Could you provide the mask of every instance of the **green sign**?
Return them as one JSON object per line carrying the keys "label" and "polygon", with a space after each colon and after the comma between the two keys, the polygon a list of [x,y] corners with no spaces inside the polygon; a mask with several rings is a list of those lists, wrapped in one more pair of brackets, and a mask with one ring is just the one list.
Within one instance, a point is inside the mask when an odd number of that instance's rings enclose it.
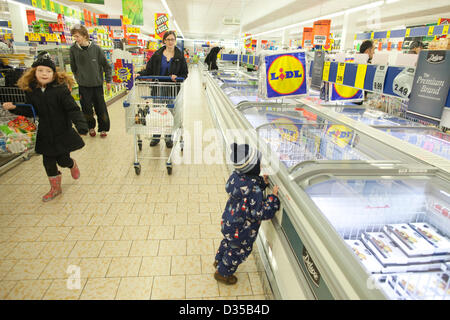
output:
{"label": "green sign", "polygon": [[143,11],[143,0],[122,0],[122,12],[124,16],[128,17],[131,21],[131,25],[138,25],[143,26],[144,24]]}

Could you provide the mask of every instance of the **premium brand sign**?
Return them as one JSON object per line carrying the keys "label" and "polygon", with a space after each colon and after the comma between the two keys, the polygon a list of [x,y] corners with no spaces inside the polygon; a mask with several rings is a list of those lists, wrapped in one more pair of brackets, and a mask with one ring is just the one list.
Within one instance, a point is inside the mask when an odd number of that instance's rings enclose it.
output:
{"label": "premium brand sign", "polygon": [[304,246],[303,248],[302,258],[307,270],[309,275],[314,284],[318,287],[319,287],[320,283],[320,278],[321,276],[319,271],[309,254],[306,248]]}
{"label": "premium brand sign", "polygon": [[437,120],[441,119],[442,113],[447,97],[450,85],[450,51],[441,50],[435,51],[421,51],[415,73],[413,87],[411,93],[407,111],[411,113],[415,113]]}

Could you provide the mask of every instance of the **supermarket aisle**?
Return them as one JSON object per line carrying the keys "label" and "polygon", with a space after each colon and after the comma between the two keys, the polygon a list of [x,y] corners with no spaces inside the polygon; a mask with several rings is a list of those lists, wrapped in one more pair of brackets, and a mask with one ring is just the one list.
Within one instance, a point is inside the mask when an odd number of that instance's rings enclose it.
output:
{"label": "supermarket aisle", "polygon": [[[220,215],[226,199],[224,183],[228,175],[223,165],[175,165],[172,176],[167,176],[164,162],[153,160],[143,160],[141,176],[136,176],[133,167],[133,148],[131,136],[125,134],[122,101],[118,101],[109,108],[113,130],[106,139],[85,137],[86,147],[72,154],[80,166],[81,178],[77,181],[72,180],[68,170],[63,170],[63,195],[47,204],[40,199],[49,188],[40,157],[36,156],[9,171],[0,177],[0,299],[253,299],[264,299],[262,286],[253,254],[239,269],[237,276],[239,280],[237,286],[225,286],[214,281],[212,262],[221,238],[220,229]],[[200,75],[196,67],[192,67],[186,87],[185,129],[190,132],[201,124],[204,130],[213,126],[201,87]],[[77,287],[77,279],[67,282],[69,266],[80,266],[80,289],[68,289],[68,284]],[[198,151],[186,142],[185,153],[190,149],[194,152]],[[143,147],[146,151],[150,149],[146,140]],[[161,149],[155,148],[151,153],[158,153]]]}

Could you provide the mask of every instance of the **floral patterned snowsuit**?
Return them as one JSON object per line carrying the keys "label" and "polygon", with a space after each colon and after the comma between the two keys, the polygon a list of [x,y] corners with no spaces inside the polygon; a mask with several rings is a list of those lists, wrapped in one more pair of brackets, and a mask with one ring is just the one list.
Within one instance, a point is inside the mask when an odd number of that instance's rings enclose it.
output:
{"label": "floral patterned snowsuit", "polygon": [[234,171],[230,177],[226,185],[226,190],[230,197],[226,205],[222,216],[221,227],[221,231],[224,236],[216,255],[215,259],[218,264],[218,272],[224,276],[229,276],[236,272],[238,266],[248,257],[252,250],[262,220],[267,220],[272,219],[278,209],[279,211],[280,203],[278,197],[272,194],[268,196],[264,200],[263,193],[266,185],[262,177],[251,176]]}

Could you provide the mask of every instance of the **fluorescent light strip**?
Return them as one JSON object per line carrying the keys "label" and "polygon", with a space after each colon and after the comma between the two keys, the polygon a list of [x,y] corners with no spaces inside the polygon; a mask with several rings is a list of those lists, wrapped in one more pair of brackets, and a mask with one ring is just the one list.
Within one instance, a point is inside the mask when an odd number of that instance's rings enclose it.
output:
{"label": "fluorescent light strip", "polygon": [[[343,15],[346,13],[351,13],[360,11],[365,9],[369,9],[381,6],[385,3],[385,0],[380,0],[380,1],[375,2],[360,6],[342,11],[326,15],[294,24],[268,31],[267,31],[252,35],[242,38],[242,40],[249,38],[260,36],[266,34],[275,33],[273,32],[281,31],[306,24],[309,24],[314,22],[318,20],[326,19],[330,19],[339,16]],[[390,0],[392,1],[400,1],[398,0]]]}
{"label": "fluorescent light strip", "polygon": [[175,19],[173,21],[180,35],[184,38],[184,37],[183,33],[182,33],[180,28],[177,23]]}
{"label": "fluorescent light strip", "polygon": [[167,2],[165,1],[167,0],[161,0],[161,1],[163,5],[167,11],[169,15],[169,17],[172,17],[173,15],[169,7],[168,6]]}

